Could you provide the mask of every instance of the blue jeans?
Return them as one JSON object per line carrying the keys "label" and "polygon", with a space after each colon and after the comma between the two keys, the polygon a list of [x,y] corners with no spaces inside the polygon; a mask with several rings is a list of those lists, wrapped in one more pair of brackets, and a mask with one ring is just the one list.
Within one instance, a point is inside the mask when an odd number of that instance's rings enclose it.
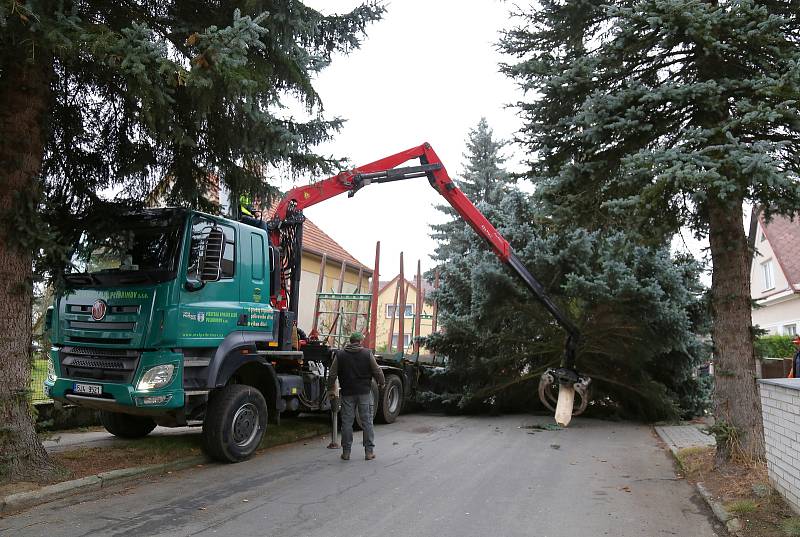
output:
{"label": "blue jeans", "polygon": [[373,405],[372,392],[366,394],[343,396],[341,398],[342,424],[341,431],[341,442],[343,451],[350,452],[353,441],[353,424],[357,406],[361,421],[363,432],[363,444],[366,452],[372,452],[374,447],[374,439],[373,416],[374,410]]}

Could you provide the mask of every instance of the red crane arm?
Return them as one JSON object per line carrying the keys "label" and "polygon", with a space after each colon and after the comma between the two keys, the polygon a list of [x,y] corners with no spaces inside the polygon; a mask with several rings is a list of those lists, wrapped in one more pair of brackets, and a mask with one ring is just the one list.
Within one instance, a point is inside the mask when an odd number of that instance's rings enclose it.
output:
{"label": "red crane arm", "polygon": [[[486,218],[476,208],[450,178],[443,164],[429,143],[418,146],[353,169],[341,172],[334,176],[313,184],[294,188],[285,195],[276,207],[272,220],[284,221],[289,213],[297,212],[348,191],[351,196],[359,189],[373,182],[388,182],[427,175],[431,184],[450,204],[467,223],[482,237],[487,240],[495,254],[504,262],[509,262],[511,251],[509,244]],[[424,166],[393,170],[398,166],[412,159],[419,159]]]}
{"label": "red crane arm", "polygon": [[[286,244],[281,235],[285,227],[295,229],[302,226],[302,210],[345,192],[351,197],[361,188],[370,184],[396,181],[418,177],[426,177],[431,185],[481,237],[487,241],[494,252],[501,260],[512,268],[567,333],[565,356],[563,373],[557,373],[573,384],[578,378],[574,368],[576,349],[580,335],[576,327],[549,296],[544,288],[513,252],[508,242],[452,181],[441,161],[428,142],[360,167],[345,171],[322,181],[290,190],[278,204],[269,223],[272,244],[281,245]],[[290,294],[289,307],[296,307],[299,284],[299,253],[294,253],[296,267],[288,261]],[[413,159],[419,159],[420,165],[398,168],[402,164]],[[283,291],[286,296],[286,282],[283,282]],[[288,247],[298,251],[297,245]],[[297,238],[289,244],[297,244]]]}

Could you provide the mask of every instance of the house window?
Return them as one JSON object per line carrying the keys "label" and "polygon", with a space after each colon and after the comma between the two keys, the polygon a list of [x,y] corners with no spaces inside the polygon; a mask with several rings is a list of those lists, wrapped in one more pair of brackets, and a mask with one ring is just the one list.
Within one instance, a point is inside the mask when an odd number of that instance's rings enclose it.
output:
{"label": "house window", "polygon": [[[390,318],[395,317],[395,304],[386,304],[386,318]],[[414,316],[413,309],[413,304],[406,304],[404,313],[403,318],[411,318]]]}
{"label": "house window", "polygon": [[[411,335],[409,334],[404,334],[403,340],[404,344],[403,343],[404,348],[408,348],[410,346],[411,340]],[[398,338],[399,334],[395,333],[392,337],[392,347],[396,349],[398,348]]]}
{"label": "house window", "polygon": [[764,284],[764,291],[769,290],[774,288],[774,272],[773,263],[771,259],[761,264]]}
{"label": "house window", "polygon": [[792,336],[797,335],[797,333],[796,324],[788,324],[783,326],[783,335]]}

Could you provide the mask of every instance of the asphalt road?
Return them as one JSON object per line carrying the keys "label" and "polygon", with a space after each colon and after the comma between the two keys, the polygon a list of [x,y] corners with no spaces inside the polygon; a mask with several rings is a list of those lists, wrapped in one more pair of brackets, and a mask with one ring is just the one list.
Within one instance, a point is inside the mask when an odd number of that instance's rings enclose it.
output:
{"label": "asphalt road", "polygon": [[327,450],[324,438],[276,448],[250,461],[234,465],[212,465],[108,489],[75,499],[55,502],[0,521],[0,536],[121,537],[212,535],[235,536],[310,536],[318,537],[397,536],[434,537],[509,536],[565,537],[584,536],[671,536],[704,537],[717,535],[707,510],[687,483],[676,477],[673,464],[647,426],[576,419],[568,430],[550,431],[523,427],[548,423],[547,417],[515,416],[475,418],[408,415],[389,426],[379,426],[376,431],[376,461],[365,461],[354,445],[353,460],[342,462],[337,451]]}

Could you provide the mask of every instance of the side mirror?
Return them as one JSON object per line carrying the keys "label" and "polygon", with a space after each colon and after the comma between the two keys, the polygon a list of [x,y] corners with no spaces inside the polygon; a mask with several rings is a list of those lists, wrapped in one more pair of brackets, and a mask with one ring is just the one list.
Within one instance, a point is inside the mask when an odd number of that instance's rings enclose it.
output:
{"label": "side mirror", "polygon": [[198,291],[205,286],[205,282],[198,280],[187,280],[184,284],[184,288],[188,291],[193,292]]}

